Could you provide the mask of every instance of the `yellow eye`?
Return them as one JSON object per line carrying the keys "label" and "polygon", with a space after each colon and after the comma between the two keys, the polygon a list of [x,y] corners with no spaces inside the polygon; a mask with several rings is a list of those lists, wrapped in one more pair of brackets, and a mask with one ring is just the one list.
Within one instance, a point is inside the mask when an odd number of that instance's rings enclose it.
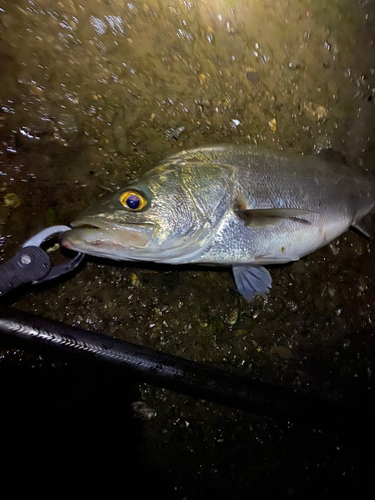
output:
{"label": "yellow eye", "polygon": [[146,198],[139,193],[134,191],[128,191],[126,192],[121,194],[119,198],[119,200],[122,204],[125,207],[133,211],[137,211],[141,210],[145,205],[146,207],[147,202]]}

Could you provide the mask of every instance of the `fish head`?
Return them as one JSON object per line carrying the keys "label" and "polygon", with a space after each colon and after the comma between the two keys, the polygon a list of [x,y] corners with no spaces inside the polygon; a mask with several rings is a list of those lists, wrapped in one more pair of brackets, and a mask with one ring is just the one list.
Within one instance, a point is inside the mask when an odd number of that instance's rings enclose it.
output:
{"label": "fish head", "polygon": [[230,204],[226,200],[228,192],[229,178],[234,174],[230,169],[219,167],[190,163],[181,165],[164,165],[155,168],[139,180],[132,183],[123,189],[94,203],[71,224],[73,229],[62,236],[62,245],[73,250],[96,256],[120,260],[138,260],[171,263],[184,263],[192,261],[204,248],[209,241],[215,226],[224,214]]}

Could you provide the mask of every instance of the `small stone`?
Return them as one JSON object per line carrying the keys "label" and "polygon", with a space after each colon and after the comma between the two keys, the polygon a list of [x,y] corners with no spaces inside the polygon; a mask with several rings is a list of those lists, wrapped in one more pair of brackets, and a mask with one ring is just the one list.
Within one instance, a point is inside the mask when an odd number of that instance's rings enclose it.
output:
{"label": "small stone", "polygon": [[20,206],[21,205],[21,201],[17,194],[13,193],[9,193],[5,195],[4,200],[4,206],[12,208],[16,208]]}
{"label": "small stone", "polygon": [[226,322],[227,322],[227,324],[233,325],[237,322],[239,314],[239,310],[238,309],[234,309],[229,315]]}
{"label": "small stone", "polygon": [[248,332],[244,329],[235,329],[237,330],[233,330],[235,331],[233,332],[235,336],[242,336],[246,334]]}
{"label": "small stone", "polygon": [[227,32],[227,33],[231,34],[235,33],[235,31],[229,19],[227,19],[225,24],[225,28]]}
{"label": "small stone", "polygon": [[337,242],[329,244],[329,247],[332,252],[335,256],[339,254],[340,250],[339,242],[337,240]]}
{"label": "small stone", "polygon": [[275,346],[274,348],[274,352],[282,359],[287,360],[291,359],[293,356],[292,352],[291,352],[290,348],[283,346]]}
{"label": "small stone", "polygon": [[203,85],[205,83],[206,79],[205,75],[202,73],[198,75],[200,76],[198,77],[199,79],[200,84]]}
{"label": "small stone", "polygon": [[246,71],[246,78],[251,82],[255,84],[258,84],[260,80],[260,76],[258,72],[256,72],[256,70],[252,68],[247,68]]}
{"label": "small stone", "polygon": [[289,310],[293,312],[296,312],[298,308],[298,304],[294,301],[287,301],[285,305],[285,307],[288,311]]}
{"label": "small stone", "polygon": [[274,118],[269,121],[269,125],[271,129],[272,132],[275,132],[277,129],[277,123],[275,118]]}
{"label": "small stone", "polygon": [[304,102],[303,105],[303,109],[309,114],[319,120],[320,120],[326,117],[327,113],[327,109],[323,106],[319,104],[314,103],[310,101],[308,102]]}
{"label": "small stone", "polygon": [[132,286],[139,288],[141,285],[141,283],[139,279],[136,274],[132,274],[130,278]]}
{"label": "small stone", "polygon": [[135,415],[143,420],[148,421],[156,417],[157,416],[157,412],[153,409],[149,407],[142,401],[132,402],[131,406],[133,410]]}
{"label": "small stone", "polygon": [[180,126],[182,127],[175,128],[171,128],[166,130],[165,133],[166,137],[169,138],[173,138],[174,140],[178,140],[181,134],[184,132],[185,128],[184,126]]}

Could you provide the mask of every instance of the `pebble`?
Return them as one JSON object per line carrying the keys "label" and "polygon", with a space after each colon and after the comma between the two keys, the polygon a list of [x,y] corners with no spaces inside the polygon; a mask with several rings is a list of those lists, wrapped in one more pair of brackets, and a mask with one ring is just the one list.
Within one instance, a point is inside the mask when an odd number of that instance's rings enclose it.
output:
{"label": "pebble", "polygon": [[132,286],[139,288],[141,285],[141,283],[139,279],[136,274],[132,274],[130,278]]}
{"label": "pebble", "polygon": [[230,325],[234,325],[237,322],[239,314],[239,310],[237,309],[233,309],[235,310],[232,310],[228,317],[226,322]]}
{"label": "pebble", "polygon": [[13,193],[9,193],[4,196],[4,206],[8,207],[15,208],[19,207],[21,205],[21,201],[17,194]]}
{"label": "pebble", "polygon": [[277,123],[275,118],[274,118],[269,121],[269,125],[271,129],[272,132],[275,132],[277,129]]}
{"label": "pebble", "polygon": [[283,346],[275,346],[274,348],[274,352],[282,359],[287,360],[291,359],[293,356],[293,355],[290,348]]}
{"label": "pebble", "polygon": [[314,117],[318,120],[320,120],[326,117],[327,113],[327,109],[323,106],[319,104],[310,101],[308,102],[304,102],[303,105],[303,109],[309,114]]}
{"label": "pebble", "polygon": [[150,420],[156,417],[157,416],[157,412],[153,409],[148,406],[142,401],[136,401],[138,402],[133,402],[131,405],[134,412],[136,416],[137,416],[143,420]]}
{"label": "pebble", "polygon": [[260,76],[258,72],[256,72],[256,70],[252,68],[247,68],[246,74],[246,78],[251,82],[255,84],[258,84],[260,80]]}

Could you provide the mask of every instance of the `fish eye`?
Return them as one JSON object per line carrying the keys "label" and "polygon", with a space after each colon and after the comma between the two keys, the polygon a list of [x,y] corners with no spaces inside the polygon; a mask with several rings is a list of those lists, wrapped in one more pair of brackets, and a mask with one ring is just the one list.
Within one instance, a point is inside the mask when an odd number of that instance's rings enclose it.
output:
{"label": "fish eye", "polygon": [[133,211],[138,211],[145,207],[147,205],[147,201],[145,197],[141,194],[137,192],[133,191],[125,191],[127,192],[121,194],[119,198],[119,200],[124,207]]}

